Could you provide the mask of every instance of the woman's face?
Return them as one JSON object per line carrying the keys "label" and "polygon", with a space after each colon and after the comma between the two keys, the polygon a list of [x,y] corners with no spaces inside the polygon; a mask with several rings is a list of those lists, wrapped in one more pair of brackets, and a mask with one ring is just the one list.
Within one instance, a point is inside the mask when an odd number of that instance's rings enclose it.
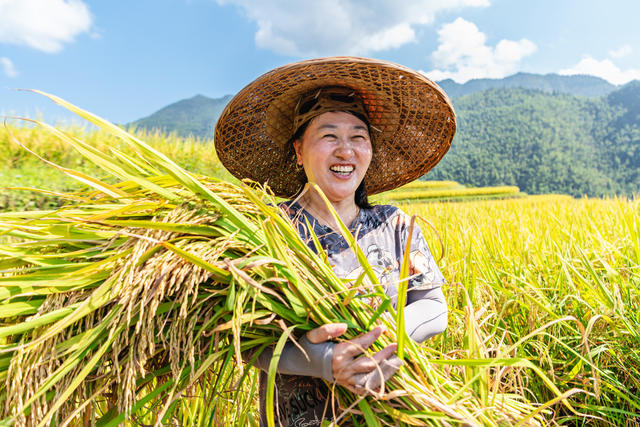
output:
{"label": "woman's face", "polygon": [[303,166],[309,182],[314,182],[320,187],[331,202],[339,202],[349,198],[353,199],[357,188],[363,179],[371,161],[372,155],[372,147],[367,125],[357,117],[347,112],[328,112],[320,115],[311,120],[301,139],[293,141],[298,163]]}

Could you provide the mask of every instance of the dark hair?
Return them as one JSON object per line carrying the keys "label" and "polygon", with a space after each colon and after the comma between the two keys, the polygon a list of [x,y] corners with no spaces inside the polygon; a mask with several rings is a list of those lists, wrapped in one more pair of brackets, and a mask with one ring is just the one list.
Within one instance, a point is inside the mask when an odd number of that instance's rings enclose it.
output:
{"label": "dark hair", "polygon": [[[364,180],[363,180],[356,189],[354,198],[357,206],[362,209],[369,209],[373,206],[369,203]],[[296,140],[301,139],[311,120],[308,120],[299,126],[299,127],[289,141],[288,146],[293,148],[293,142]],[[370,136],[370,134],[368,119],[360,114],[353,112],[345,111],[355,116],[366,124]],[[302,187],[292,198],[294,199],[299,196],[300,193],[304,187]],[[308,181],[306,173],[303,178],[303,184],[306,184]],[[294,153],[294,161],[295,159],[295,151]]]}

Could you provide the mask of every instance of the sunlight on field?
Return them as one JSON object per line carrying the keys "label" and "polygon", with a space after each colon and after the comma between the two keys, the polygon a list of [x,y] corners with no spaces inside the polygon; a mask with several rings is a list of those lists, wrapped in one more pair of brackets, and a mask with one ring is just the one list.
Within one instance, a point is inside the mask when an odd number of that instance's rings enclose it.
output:
{"label": "sunlight on field", "polygon": [[[18,141],[34,153],[55,164],[89,174],[95,177],[106,177],[107,173],[82,156],[68,144],[44,129],[10,126],[0,128],[0,195],[0,210],[40,209],[58,206],[56,199],[50,195],[26,190],[9,190],[8,188],[24,187],[60,191],[72,191],[81,188],[81,184],[45,163],[19,145]],[[171,158],[184,168],[195,173],[237,182],[219,162],[211,141],[188,138],[179,138],[175,135],[167,135],[156,132],[136,132],[135,136]],[[87,131],[80,127],[62,129],[71,136],[82,140],[89,146],[101,151],[118,150],[130,155],[130,150],[118,138],[103,131]]]}
{"label": "sunlight on field", "polygon": [[[566,196],[536,196],[523,199],[456,203],[408,204],[401,207],[409,213],[419,215],[429,221],[442,238],[444,253],[439,265],[450,284],[446,291],[452,311],[447,334],[434,340],[443,353],[452,355],[464,351],[467,329],[464,316],[465,292],[469,294],[480,329],[481,350],[488,357],[526,357],[535,362],[564,391],[574,388],[583,390],[572,398],[579,410],[624,424],[626,417],[617,410],[640,413],[640,352],[640,229],[639,202],[622,199],[576,199]],[[552,397],[537,376],[522,372],[517,380],[526,383],[534,400],[545,401]],[[442,253],[438,235],[425,224],[420,223],[437,260]],[[494,382],[504,373],[495,372]],[[556,410],[567,412],[565,407],[556,406]]]}
{"label": "sunlight on field", "polygon": [[[636,425],[627,417],[640,415],[640,200],[616,199],[580,199],[559,195],[549,195],[500,200],[483,200],[452,203],[404,203],[400,200],[391,201],[410,214],[418,215],[429,223],[419,222],[442,271],[449,284],[444,287],[451,310],[447,332],[429,341],[435,359],[491,359],[522,358],[533,362],[540,370],[511,367],[492,368],[464,367],[475,391],[481,395],[498,386],[527,389],[530,401],[544,403],[557,398],[550,385],[557,386],[572,406],[559,403],[543,409],[546,418],[559,423],[584,422],[585,417],[599,417],[616,424]],[[76,184],[54,169],[43,164],[10,140],[6,130],[0,130],[0,160],[5,166],[0,172],[0,187],[19,186],[61,191],[77,188]],[[225,179],[230,176],[221,166],[210,143],[142,133],[140,137],[190,171]],[[51,161],[98,176],[106,175],[46,132],[10,127],[16,138]],[[41,208],[57,204],[47,195],[28,195],[0,189],[4,209]],[[454,181],[410,184],[395,194],[409,195],[427,188],[434,193],[462,191]],[[91,147],[108,150],[124,149],[114,137],[77,130],[75,135],[81,136]],[[181,400],[186,424],[200,410],[201,400]],[[242,407],[252,406],[254,391],[247,391]],[[505,195],[518,193],[516,187],[504,187],[500,189]],[[193,390],[196,394],[207,396],[207,390]],[[490,190],[469,189],[477,194]]]}
{"label": "sunlight on field", "polygon": [[516,186],[469,187],[454,181],[440,181],[416,180],[395,189],[375,195],[371,197],[372,202],[379,204],[394,204],[406,202],[417,203],[423,202],[450,201],[490,200],[497,199],[518,198],[527,196]]}

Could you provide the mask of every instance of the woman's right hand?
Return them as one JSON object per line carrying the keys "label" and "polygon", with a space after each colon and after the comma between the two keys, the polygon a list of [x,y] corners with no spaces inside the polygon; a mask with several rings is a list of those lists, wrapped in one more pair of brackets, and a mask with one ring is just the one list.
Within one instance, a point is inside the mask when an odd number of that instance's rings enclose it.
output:
{"label": "woman's right hand", "polygon": [[[353,339],[339,343],[334,346],[332,365],[333,376],[336,383],[359,395],[364,395],[379,392],[382,384],[396,372],[402,364],[401,360],[394,355],[397,345],[393,343],[371,356],[361,356],[383,332],[382,327],[377,327],[372,330]],[[316,344],[333,339],[340,336],[346,332],[348,326],[343,323],[325,324],[306,333],[307,339],[311,342]]]}

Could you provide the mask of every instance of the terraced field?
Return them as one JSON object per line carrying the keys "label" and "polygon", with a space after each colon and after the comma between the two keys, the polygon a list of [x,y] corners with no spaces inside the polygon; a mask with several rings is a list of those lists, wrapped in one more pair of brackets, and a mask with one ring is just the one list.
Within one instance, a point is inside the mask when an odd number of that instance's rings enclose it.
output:
{"label": "terraced field", "polygon": [[377,195],[371,198],[375,203],[421,202],[450,201],[462,201],[515,198],[523,197],[527,195],[520,192],[519,188],[515,186],[475,187],[468,187],[460,184],[454,181],[427,181],[419,180],[407,184],[397,189]]}

